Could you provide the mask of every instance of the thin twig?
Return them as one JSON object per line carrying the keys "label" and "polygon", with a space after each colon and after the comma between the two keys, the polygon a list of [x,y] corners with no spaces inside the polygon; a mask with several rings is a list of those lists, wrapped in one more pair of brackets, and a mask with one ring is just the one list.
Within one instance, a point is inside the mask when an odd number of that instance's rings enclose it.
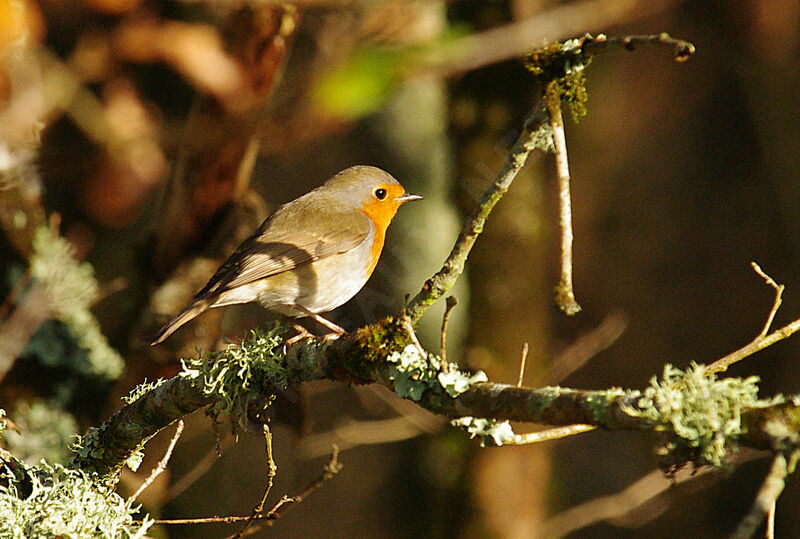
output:
{"label": "thin twig", "polygon": [[426,66],[424,71],[434,70],[444,74],[462,73],[502,61],[522,56],[534,46],[582,33],[596,31],[615,26],[621,22],[647,18],[675,6],[675,1],[647,0],[626,0],[611,2],[604,0],[589,0],[561,4],[545,10],[534,16],[483,32],[469,35],[454,41],[448,49],[448,54],[431,59],[430,67]]}
{"label": "thin twig", "polygon": [[403,327],[406,331],[410,339],[419,352],[423,357],[427,357],[427,353],[421,344],[415,332],[412,321],[406,312],[404,312],[401,318],[401,320]]}
{"label": "thin twig", "polygon": [[242,527],[232,538],[237,539],[241,538],[247,529],[262,512],[267,499],[272,488],[274,479],[277,473],[277,466],[274,461],[273,457],[272,442],[272,433],[267,424],[262,425],[265,441],[265,445],[267,460],[267,483],[262,497],[258,505],[254,508],[250,518],[246,521]]}
{"label": "thin twig", "polygon": [[323,483],[334,476],[342,469],[343,465],[338,462],[339,447],[333,444],[331,458],[319,478],[306,487],[300,494],[292,497],[284,496],[269,512],[265,514],[266,519],[255,526],[251,527],[246,535],[250,535],[256,533],[265,527],[270,526],[290,507],[300,503],[309,495],[322,486]]}
{"label": "thin twig", "polygon": [[776,292],[774,301],[766,322],[762,330],[755,339],[743,347],[714,362],[706,367],[706,374],[723,372],[735,363],[773,344],[790,336],[800,329],[800,319],[796,320],[785,326],[767,335],[777,311],[782,302],[782,296],[785,286],[779,285],[760,268],[755,262],[750,262],[755,272],[765,280],[768,285],[774,288]]}
{"label": "thin twig", "polygon": [[542,136],[541,127],[546,123],[546,115],[534,111],[527,119],[523,130],[511,150],[506,160],[492,183],[480,199],[477,206],[466,221],[451,251],[440,270],[424,284],[421,290],[407,305],[406,311],[412,322],[416,322],[430,306],[452,288],[462,273],[468,256],[477,239],[483,230],[486,221],[492,210],[506,192],[519,171],[525,163],[530,152],[537,147],[546,147],[546,137]]}
{"label": "thin twig", "polygon": [[623,48],[626,50],[631,51],[643,46],[665,46],[671,48],[676,61],[682,62],[687,60],[695,51],[694,45],[681,39],[674,38],[665,33],[646,35],[631,35],[619,37],[607,37],[602,34],[596,37],[586,37],[582,45],[583,53],[590,54],[595,54],[601,51]]}
{"label": "thin twig", "polygon": [[454,296],[450,296],[446,298],[446,305],[442,323],[441,332],[440,352],[441,360],[441,370],[445,373],[449,373],[450,369],[446,353],[446,340],[447,326],[451,312],[458,302]]}
{"label": "thin twig", "polygon": [[573,238],[570,187],[570,176],[563,118],[561,110],[561,95],[559,85],[555,79],[546,84],[545,93],[545,101],[552,131],[555,150],[555,157],[559,189],[559,225],[561,233],[561,268],[560,281],[556,288],[556,304],[566,315],[576,315],[581,309],[575,299],[572,281],[572,250]]}
{"label": "thin twig", "polygon": [[775,290],[775,298],[773,302],[773,305],[763,328],[759,335],[762,338],[767,335],[776,314],[782,303],[782,295],[785,289],[785,285],[778,285],[770,276],[765,273],[755,261],[751,262],[751,266],[755,272],[765,280],[766,284]]}
{"label": "thin twig", "polygon": [[523,345],[521,355],[519,372],[517,384],[517,387],[522,387],[526,366],[526,362],[529,351],[529,345],[526,341]]}
{"label": "thin twig", "polygon": [[535,443],[560,439],[579,434],[596,429],[596,426],[581,424],[575,424],[566,426],[553,428],[537,432],[516,435],[513,441],[504,443],[506,445],[527,445]]}
{"label": "thin twig", "polygon": [[725,371],[733,364],[752,355],[757,352],[766,348],[780,341],[789,337],[800,329],[800,318],[764,337],[759,337],[750,343],[739,349],[707,366],[706,373],[711,374]]}
{"label": "thin twig", "polygon": [[164,472],[170,459],[175,446],[183,431],[184,427],[184,420],[179,420],[176,425],[176,430],[171,440],[163,457],[147,478],[134,493],[130,498],[135,500],[146,488],[150,486],[159,475]]}
{"label": "thin twig", "polygon": [[731,537],[735,539],[752,537],[765,517],[770,511],[783,490],[785,485],[785,479],[788,474],[788,465],[786,456],[780,452],[774,458],[769,472],[757,494],[756,499],[748,514],[743,519]]}

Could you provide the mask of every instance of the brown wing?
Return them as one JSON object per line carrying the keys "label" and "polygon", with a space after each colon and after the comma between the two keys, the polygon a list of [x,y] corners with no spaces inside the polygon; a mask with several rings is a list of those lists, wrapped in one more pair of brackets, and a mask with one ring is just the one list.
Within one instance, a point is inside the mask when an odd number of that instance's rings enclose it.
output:
{"label": "brown wing", "polygon": [[322,213],[312,199],[311,205],[302,198],[280,208],[260,226],[258,230],[239,247],[218,270],[205,287],[197,294],[196,299],[204,298],[283,272],[328,256],[348,251],[361,243],[369,234],[371,226],[367,217],[359,212],[347,211],[336,211],[326,207]]}

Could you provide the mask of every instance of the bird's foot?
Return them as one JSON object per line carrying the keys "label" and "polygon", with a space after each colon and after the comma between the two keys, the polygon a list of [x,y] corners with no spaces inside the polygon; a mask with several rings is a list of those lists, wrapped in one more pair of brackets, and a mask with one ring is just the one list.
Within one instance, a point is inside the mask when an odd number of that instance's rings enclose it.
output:
{"label": "bird's foot", "polygon": [[300,341],[310,338],[315,336],[306,329],[306,328],[299,324],[292,322],[292,326],[298,334],[285,341],[284,346],[284,353],[288,347]]}
{"label": "bird's foot", "polygon": [[294,307],[301,311],[307,316],[311,318],[322,325],[326,327],[336,334],[341,336],[347,332],[341,327],[322,316],[300,305],[295,305]]}

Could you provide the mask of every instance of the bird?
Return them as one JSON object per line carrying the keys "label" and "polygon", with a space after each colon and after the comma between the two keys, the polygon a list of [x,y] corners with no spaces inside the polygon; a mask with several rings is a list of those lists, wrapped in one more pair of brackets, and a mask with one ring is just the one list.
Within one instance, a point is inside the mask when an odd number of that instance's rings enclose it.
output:
{"label": "bird", "polygon": [[[224,262],[186,308],[167,322],[153,337],[151,346],[161,343],[180,327],[208,309],[234,304],[257,302],[267,309],[291,319],[310,317],[339,335],[345,333],[342,328],[320,315],[332,310],[348,301],[364,286],[378,263],[384,243],[386,230],[402,204],[419,199],[423,196],[408,193],[392,175],[374,166],[358,165],[344,169],[313,190],[277,208]],[[300,338],[310,335],[306,329],[293,322]]]}

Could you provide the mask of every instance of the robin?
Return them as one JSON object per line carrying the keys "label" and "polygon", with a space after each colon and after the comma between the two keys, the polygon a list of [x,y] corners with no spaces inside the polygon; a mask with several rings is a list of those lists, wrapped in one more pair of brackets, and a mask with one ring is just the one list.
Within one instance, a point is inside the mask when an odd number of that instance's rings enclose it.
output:
{"label": "robin", "polygon": [[[353,166],[340,172],[312,191],[281,206],[265,220],[253,235],[244,241],[217,271],[188,307],[165,324],[155,336],[151,344],[159,344],[181,326],[209,308],[256,301],[269,310],[291,318],[310,317],[338,334],[344,333],[343,329],[320,315],[345,303],[363,287],[376,267],[384,244],[385,232],[400,206],[405,202],[422,199],[420,195],[410,194],[387,172],[373,166]],[[295,325],[305,335],[309,334],[302,327]]]}

